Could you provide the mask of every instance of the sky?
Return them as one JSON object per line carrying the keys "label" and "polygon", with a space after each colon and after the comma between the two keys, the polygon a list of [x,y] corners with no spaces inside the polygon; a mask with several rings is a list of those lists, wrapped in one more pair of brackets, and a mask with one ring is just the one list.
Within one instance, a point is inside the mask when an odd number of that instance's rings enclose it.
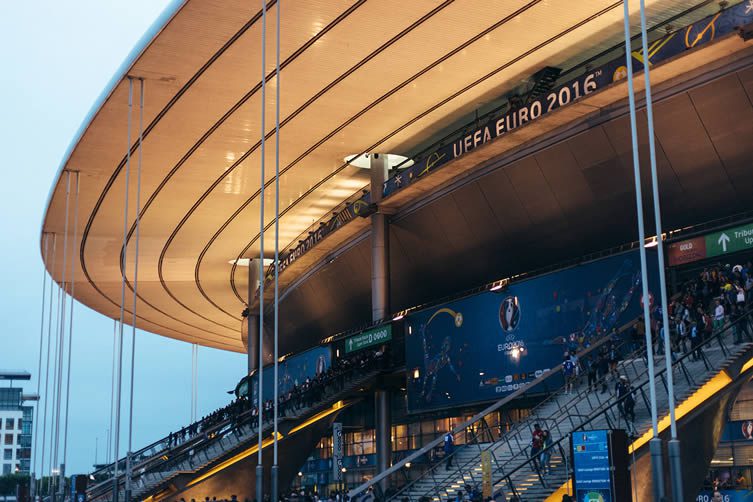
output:
{"label": "sky", "polygon": [[[0,153],[0,233],[3,237],[0,251],[0,369],[26,370],[32,373],[32,380],[24,384],[26,393],[37,392],[43,269],[40,251],[40,228],[47,197],[63,156],[88,111],[141,36],[170,2],[166,0],[36,0],[32,1],[0,1]],[[107,428],[109,428],[113,321],[77,303],[74,312],[74,335],[67,468],[67,474],[90,472],[94,461],[105,462]],[[191,345],[140,331],[137,337],[137,365],[134,407],[133,447],[134,451],[189,423],[191,395]],[[231,397],[227,393],[245,373],[246,356],[202,347],[199,351],[199,417],[227,403]],[[121,457],[126,445],[125,420],[121,436]]]}

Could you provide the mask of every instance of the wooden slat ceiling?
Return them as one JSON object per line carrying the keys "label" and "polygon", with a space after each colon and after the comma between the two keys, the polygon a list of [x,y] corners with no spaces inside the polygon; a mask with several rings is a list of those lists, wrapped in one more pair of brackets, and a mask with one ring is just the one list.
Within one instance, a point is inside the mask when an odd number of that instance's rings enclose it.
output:
{"label": "wooden slat ceiling", "polygon": [[[308,226],[368,183],[367,174],[341,161],[348,154],[369,151],[404,153],[432,136],[444,126],[512,88],[545,65],[566,65],[618,42],[622,36],[622,4],[613,0],[444,0],[309,0],[282,3],[280,98],[281,119],[280,146],[281,248],[297,238]],[[258,3],[238,0],[187,0],[132,64],[126,75],[146,79],[138,291],[138,327],[166,336],[228,350],[244,351],[240,336],[240,315],[247,297],[245,269],[230,267],[228,260],[259,255],[261,68],[261,14]],[[69,238],[68,256],[75,256],[76,298],[93,309],[114,318],[119,316],[128,112],[128,79],[123,76],[87,127],[63,167],[80,173],[78,241]],[[274,166],[275,54],[276,4],[271,0],[267,20],[266,179],[271,184]],[[534,223],[558,213],[556,203],[529,197],[547,173],[545,167],[522,165],[506,174],[527,198],[520,214]],[[55,255],[48,255],[45,264],[58,282],[62,279],[66,176],[56,179],[42,231],[59,236]],[[131,233],[126,250],[128,280],[133,280],[135,197],[135,157],[133,158],[127,223]],[[687,0],[648,0],[651,22],[668,18],[689,7]],[[138,135],[139,84],[136,80],[131,138],[133,146]],[[574,198],[601,178],[596,173],[570,189]],[[265,200],[266,225],[272,220],[274,194],[270,187]],[[514,232],[522,220],[511,223],[498,218],[503,232]],[[447,253],[462,250],[463,233],[450,236],[456,247]],[[265,232],[265,253],[272,252],[272,229]]]}

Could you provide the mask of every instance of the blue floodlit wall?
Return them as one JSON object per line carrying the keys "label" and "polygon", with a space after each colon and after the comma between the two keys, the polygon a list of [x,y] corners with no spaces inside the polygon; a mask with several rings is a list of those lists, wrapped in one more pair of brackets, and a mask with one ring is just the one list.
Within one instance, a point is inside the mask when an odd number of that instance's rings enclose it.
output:
{"label": "blue floodlit wall", "polygon": [[[280,396],[289,391],[293,386],[302,384],[307,377],[312,378],[330,368],[331,364],[331,350],[329,346],[317,347],[287,358],[278,365],[279,385]],[[269,365],[263,368],[263,377],[264,399],[272,399],[274,394],[273,366]],[[252,397],[254,403],[257,399],[258,382],[255,374],[251,379]]]}
{"label": "blue floodlit wall", "polygon": [[[639,252],[635,250],[511,284],[502,290],[484,292],[410,314],[406,319],[406,355],[408,407],[411,413],[477,402],[496,400],[518,389],[561,362],[566,341],[574,332],[593,340],[637,317],[642,309]],[[657,276],[655,252],[648,252],[650,287]]]}

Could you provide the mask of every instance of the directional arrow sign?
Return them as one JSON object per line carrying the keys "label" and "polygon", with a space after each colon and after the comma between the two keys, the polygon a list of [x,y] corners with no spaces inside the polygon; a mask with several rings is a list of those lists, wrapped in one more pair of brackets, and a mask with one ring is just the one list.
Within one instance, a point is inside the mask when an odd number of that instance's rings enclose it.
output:
{"label": "directional arrow sign", "polygon": [[722,247],[723,252],[727,252],[727,244],[730,240],[729,235],[728,237],[726,233],[722,233],[717,242],[717,243],[721,245]]}
{"label": "directional arrow sign", "polygon": [[746,250],[753,249],[753,223],[749,224],[731,228],[718,232],[712,233],[705,236],[706,254],[707,258]]}

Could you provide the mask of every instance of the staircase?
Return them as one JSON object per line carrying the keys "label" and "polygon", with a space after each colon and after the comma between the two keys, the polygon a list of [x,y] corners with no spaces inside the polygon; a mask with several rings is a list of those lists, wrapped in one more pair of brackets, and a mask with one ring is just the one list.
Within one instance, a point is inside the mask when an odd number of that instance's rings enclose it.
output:
{"label": "staircase", "polygon": [[[236,453],[255,444],[257,440],[258,417],[252,417],[249,410],[233,420],[228,420],[200,435],[170,449],[161,449],[152,456],[134,463],[131,491],[131,499],[143,499],[167,487],[180,476],[188,474],[194,476]],[[302,407],[285,415],[279,419],[279,429],[291,428],[325,410],[344,397],[355,393],[375,378],[380,370],[372,370],[367,373],[348,375],[341,379],[344,383],[342,387],[331,386],[326,389],[319,401],[308,407]],[[88,489],[87,499],[91,501],[106,502],[113,500],[114,480],[113,475]],[[123,458],[118,476],[118,500],[125,500],[125,460]],[[274,425],[270,420],[262,424],[262,437],[271,433]],[[112,469],[111,465],[105,469]]]}
{"label": "staircase", "polygon": [[[444,460],[433,465],[416,480],[404,487],[391,500],[407,499],[415,502],[425,496],[436,502],[454,500],[467,484],[481,491],[482,483],[481,451],[490,451],[493,489],[493,495],[503,494],[506,500],[515,494],[523,500],[538,501],[544,500],[569,479],[569,433],[580,430],[627,428],[614,392],[615,380],[607,376],[608,392],[590,391],[583,377],[571,394],[565,394],[562,387],[532,410],[532,414],[495,442],[477,442],[459,447],[453,453],[453,466],[447,470]],[[732,326],[727,326],[709,338],[702,346],[700,352],[701,358],[696,361],[691,352],[676,358],[673,367],[675,401],[678,405],[736,360],[753,346],[750,342],[735,344]],[[618,366],[618,373],[629,378],[635,391],[635,438],[648,433],[651,427],[651,417],[647,367],[644,349],[641,348],[626,357]],[[552,434],[553,444],[546,449],[551,453],[551,469],[545,474],[536,460],[530,458],[530,443],[534,423],[538,423]],[[666,377],[666,363],[663,355],[654,356],[657,393],[656,400],[659,419],[669,413],[669,405]],[[749,322],[749,314],[737,322]]]}

